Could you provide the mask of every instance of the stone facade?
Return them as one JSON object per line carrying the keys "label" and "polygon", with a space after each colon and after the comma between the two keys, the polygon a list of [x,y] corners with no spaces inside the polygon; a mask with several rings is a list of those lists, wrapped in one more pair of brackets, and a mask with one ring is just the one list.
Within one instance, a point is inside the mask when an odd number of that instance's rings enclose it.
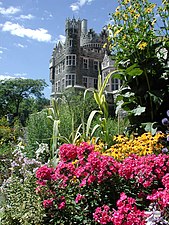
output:
{"label": "stone facade", "polygon": [[[56,97],[66,89],[70,87],[81,88],[83,89],[91,87],[93,88],[97,88],[97,84],[98,70],[103,69],[104,75],[108,72],[107,67],[104,67],[104,60],[107,60],[108,57],[105,53],[103,46],[106,41],[107,37],[107,33],[104,28],[99,35],[92,29],[88,30],[87,25],[87,20],[78,20],[74,19],[67,19],[65,26],[65,33],[66,39],[64,44],[60,42],[54,47],[51,59],[50,60],[50,80],[52,84],[52,90],[51,97]],[[113,68],[113,64],[110,65],[112,66],[109,70]],[[111,90],[112,84],[109,89]]]}

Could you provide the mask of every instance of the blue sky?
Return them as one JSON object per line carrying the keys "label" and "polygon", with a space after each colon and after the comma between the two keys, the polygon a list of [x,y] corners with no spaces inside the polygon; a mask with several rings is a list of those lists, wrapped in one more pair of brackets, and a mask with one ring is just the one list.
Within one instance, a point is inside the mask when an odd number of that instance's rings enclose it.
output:
{"label": "blue sky", "polygon": [[[118,0],[0,0],[0,80],[4,77],[21,77],[35,79],[45,79],[49,87],[45,89],[45,97],[49,98],[50,93],[49,70],[49,62],[54,45],[60,40],[64,40],[64,27],[66,18],[73,18],[73,16],[77,19],[88,19],[88,28],[93,28],[98,33],[100,32],[103,26],[109,22],[109,13],[114,12],[114,11],[118,4]],[[156,3],[162,2],[159,0],[152,1]]]}

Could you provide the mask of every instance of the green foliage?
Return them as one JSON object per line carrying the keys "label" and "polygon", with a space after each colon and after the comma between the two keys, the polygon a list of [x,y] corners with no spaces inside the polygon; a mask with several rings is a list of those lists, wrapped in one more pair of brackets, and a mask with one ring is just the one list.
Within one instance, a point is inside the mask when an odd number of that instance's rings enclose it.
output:
{"label": "green foliage", "polygon": [[[98,124],[101,128],[101,132],[103,141],[108,144],[110,143],[110,137],[108,129],[108,115],[109,117],[108,104],[106,98],[105,89],[108,82],[110,78],[118,73],[119,71],[116,70],[116,71],[111,72],[108,74],[102,84],[101,75],[99,72],[98,79],[98,87],[97,89],[93,91],[94,97],[95,100],[99,108],[99,111],[96,111],[94,112],[98,112],[100,114],[99,117],[100,123]],[[91,116],[92,114],[94,111],[91,112]],[[90,122],[91,124],[91,121],[87,121]],[[88,124],[87,125],[88,127]]]}
{"label": "green foliage", "polygon": [[6,184],[5,191],[5,201],[3,205],[3,209],[2,224],[5,225],[30,225],[28,224],[36,225],[43,224],[44,211],[41,204],[39,197],[36,195],[35,191],[36,185],[34,176],[30,176],[25,180],[21,182],[19,177],[12,177],[10,183]]}
{"label": "green foliage", "polygon": [[23,136],[23,129],[22,131],[21,126],[18,120],[15,120],[15,121],[11,127],[11,125],[4,116],[0,120],[0,155],[4,155],[9,156],[13,150],[14,147],[19,141]]}
{"label": "green foliage", "polygon": [[36,189],[36,180],[34,174],[34,169],[40,166],[42,164],[38,161],[25,157],[25,154],[22,152],[25,147],[18,145],[13,152],[9,159],[7,158],[2,159],[4,166],[2,173],[4,175],[2,178],[1,191],[0,196],[2,200],[1,206],[3,214],[2,217],[2,224],[7,225],[15,224],[17,225],[24,224],[26,225],[31,224],[35,225],[41,224],[41,221],[43,221],[44,213],[40,200],[37,196],[35,191]]}
{"label": "green foliage", "polygon": [[[111,33],[109,40],[112,45],[112,54],[115,55],[116,63],[117,67],[121,69],[122,73],[116,76],[123,81],[123,87],[119,93],[117,101],[125,111],[127,111],[131,125],[138,128],[142,127],[142,123],[148,123],[161,122],[161,119],[167,109],[169,103],[168,96],[169,92],[168,65],[169,56],[168,21],[169,18],[168,9],[169,4],[165,0],[157,12],[156,8],[156,4],[151,3],[147,0],[134,0],[126,1],[120,0],[119,5],[114,13],[112,13],[112,25],[109,25],[109,29]],[[160,19],[165,25],[164,27],[159,29],[157,34],[156,27],[156,21],[155,17]],[[163,36],[158,36],[162,34],[163,31]]]}
{"label": "green foliage", "polygon": [[11,79],[1,80],[0,83],[0,97],[1,111],[1,115],[5,115],[8,112],[17,116],[21,113],[20,109],[21,103],[22,105],[23,100],[33,97],[37,98],[41,98],[43,96],[42,92],[47,85],[44,80],[39,80],[25,79],[20,78],[16,79]]}
{"label": "green foliage", "polygon": [[26,134],[27,142],[27,154],[32,157],[34,156],[35,151],[38,147],[38,144],[42,143],[46,143],[50,146],[51,139],[52,135],[52,122],[47,119],[47,110],[44,110],[38,113],[32,114],[31,114],[27,122],[27,136]]}

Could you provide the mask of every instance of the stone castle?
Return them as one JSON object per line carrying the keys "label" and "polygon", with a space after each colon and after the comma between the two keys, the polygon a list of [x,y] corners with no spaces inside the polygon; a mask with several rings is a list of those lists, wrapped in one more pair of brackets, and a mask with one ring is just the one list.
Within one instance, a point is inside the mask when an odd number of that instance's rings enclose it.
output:
{"label": "stone castle", "polygon": [[[99,70],[101,70],[103,80],[108,73],[114,69],[114,63],[107,54],[103,46],[106,42],[107,38],[107,32],[104,28],[99,35],[92,29],[88,30],[87,25],[87,19],[79,20],[74,19],[67,19],[65,26],[65,37],[66,35],[65,43],[60,42],[54,47],[51,59],[50,60],[50,80],[52,84],[52,90],[51,97],[56,97],[69,87],[82,88],[80,89],[91,88],[97,88],[97,79]],[[107,87],[107,91],[111,91],[119,89],[120,84],[119,80],[115,79],[111,79]]]}

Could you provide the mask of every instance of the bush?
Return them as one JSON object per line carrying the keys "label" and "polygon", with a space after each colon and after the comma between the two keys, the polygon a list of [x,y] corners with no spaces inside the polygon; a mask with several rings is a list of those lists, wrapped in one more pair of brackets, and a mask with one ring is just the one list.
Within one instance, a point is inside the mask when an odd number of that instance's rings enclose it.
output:
{"label": "bush", "polygon": [[34,157],[35,151],[38,147],[38,145],[42,143],[46,143],[50,146],[52,134],[52,126],[53,126],[51,121],[47,119],[47,110],[44,110],[38,113],[32,114],[31,114],[27,122],[27,155],[31,156],[29,157]]}
{"label": "bush", "polygon": [[2,216],[2,225],[27,225],[32,224],[34,225],[43,224],[44,213],[44,209],[43,209],[41,204],[40,199],[36,194],[36,180],[34,174],[35,169],[41,165],[41,163],[33,159],[28,159],[21,151],[22,147],[18,146],[13,153],[13,160],[11,160],[10,168],[10,172],[9,176],[4,179],[1,188],[2,208],[3,215]]}
{"label": "bush", "polygon": [[37,188],[39,196],[40,196],[47,215],[48,221],[51,224],[88,224],[92,225],[97,224],[130,224],[132,218],[132,225],[145,224],[147,216],[146,212],[151,204],[156,205],[156,209],[161,211],[161,213],[164,217],[168,217],[167,208],[169,205],[168,199],[169,199],[168,183],[169,179],[169,155],[163,154],[156,155],[154,154],[149,154],[145,156],[137,156],[133,154],[125,159],[121,162],[116,161],[113,157],[104,155],[99,152],[95,151],[94,146],[82,142],[79,147],[71,144],[63,144],[60,148],[60,162],[55,169],[45,165],[37,170],[36,175],[39,184]]}

